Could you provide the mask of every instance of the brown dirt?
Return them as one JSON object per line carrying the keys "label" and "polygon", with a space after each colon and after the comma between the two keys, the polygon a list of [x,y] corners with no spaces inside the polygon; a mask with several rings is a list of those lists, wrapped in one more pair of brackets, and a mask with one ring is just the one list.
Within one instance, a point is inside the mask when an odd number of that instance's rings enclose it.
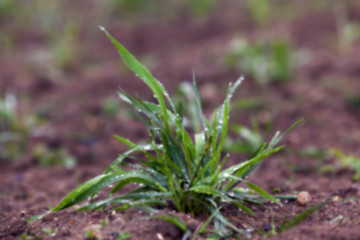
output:
{"label": "brown dirt", "polygon": [[[360,84],[359,41],[355,42],[349,50],[340,51],[336,46],[337,33],[333,13],[329,7],[319,11],[309,1],[304,5],[295,0],[282,5],[282,0],[277,6],[300,13],[282,22],[276,19],[265,26],[258,26],[243,7],[234,8],[228,0],[205,19],[194,18],[184,9],[179,10],[179,16],[165,23],[134,21],[130,27],[114,19],[108,28],[127,48],[148,63],[155,76],[163,82],[170,92],[174,92],[180,82],[191,79],[193,69],[195,69],[200,90],[212,84],[219,90],[206,101],[205,109],[206,113],[222,101],[227,83],[236,79],[239,72],[225,69],[221,60],[227,45],[233,37],[240,34],[251,40],[261,37],[283,34],[292,40],[293,49],[305,51],[308,56],[305,62],[295,67],[293,79],[284,84],[271,84],[264,90],[248,77],[235,98],[259,97],[265,105],[259,110],[244,110],[233,114],[231,122],[249,124],[251,114],[261,119],[269,115],[273,122],[272,131],[285,129],[300,117],[305,121],[286,137],[287,150],[265,161],[258,171],[251,177],[252,181],[270,192],[275,188],[281,189],[282,194],[292,194],[297,191],[308,191],[314,200],[306,207],[314,205],[332,197],[332,202],[297,226],[270,239],[360,239],[360,184],[351,180],[353,172],[347,169],[326,174],[320,174],[318,160],[314,157],[301,155],[302,149],[309,146],[325,149],[333,147],[360,157],[360,109],[348,106],[347,98],[350,93],[359,96]],[[169,223],[148,218],[148,214],[136,209],[117,213],[109,209],[102,212],[74,212],[70,210],[53,213],[41,220],[26,223],[25,218],[39,214],[56,205],[72,188],[102,172],[106,166],[126,148],[113,139],[113,133],[136,141],[149,137],[142,124],[135,120],[126,105],[120,105],[120,114],[114,117],[108,117],[103,114],[102,104],[110,95],[116,99],[116,89],[120,86],[131,94],[136,94],[151,100],[150,92],[140,85],[138,80],[121,65],[113,47],[100,31],[93,31],[91,37],[84,29],[84,60],[80,59],[63,72],[61,79],[50,74],[48,65],[41,65],[37,70],[32,57],[32,48],[46,48],[43,34],[35,29],[26,29],[25,33],[16,32],[15,50],[11,53],[0,56],[0,94],[9,89],[18,93],[21,114],[43,113],[47,116],[37,131],[46,129],[46,133],[31,137],[28,141],[26,153],[13,164],[0,159],[0,239],[17,239],[23,233],[38,239],[83,239],[86,231],[93,229],[99,239],[117,239],[119,232],[131,233],[131,239],[182,239],[181,231]],[[247,229],[252,228],[252,239],[264,239],[256,230],[269,232],[269,226],[279,226],[284,217],[292,218],[306,208],[290,201],[280,206],[268,203],[261,206],[248,206],[257,214],[251,217],[231,206],[224,207],[223,212],[237,227]],[[74,169],[66,169],[58,166],[42,167],[37,165],[33,156],[33,148],[39,143],[44,143],[51,151],[63,146],[78,159],[78,166]],[[205,218],[178,213],[174,213],[189,223],[189,227],[195,229]],[[348,16],[355,21],[360,17],[360,5],[350,1],[353,5]],[[242,161],[243,157],[233,154],[228,163],[232,164]],[[329,158],[319,164],[338,164],[335,158]],[[43,228],[58,229],[55,235],[45,233]],[[0,20],[0,26],[7,26],[10,21]],[[170,208],[162,212],[172,212]]]}

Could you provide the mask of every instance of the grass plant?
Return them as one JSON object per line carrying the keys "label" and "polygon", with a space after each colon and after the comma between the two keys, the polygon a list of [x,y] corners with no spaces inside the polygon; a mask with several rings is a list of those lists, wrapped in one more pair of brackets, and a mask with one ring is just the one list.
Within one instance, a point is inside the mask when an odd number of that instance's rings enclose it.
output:
{"label": "grass plant", "polygon": [[[148,128],[151,137],[148,144],[140,145],[122,137],[116,136],[117,140],[129,147],[128,151],[118,156],[104,173],[91,179],[70,192],[51,212],[68,208],[93,197],[103,188],[110,187],[110,192],[107,199],[98,201],[90,201],[84,204],[79,210],[101,209],[108,206],[121,210],[142,206],[146,207],[172,204],[177,211],[195,214],[210,214],[209,221],[214,220],[214,229],[219,229],[218,233],[226,232],[227,228],[241,232],[220,214],[220,209],[226,203],[231,203],[247,213],[254,214],[244,203],[261,203],[265,201],[271,201],[280,205],[280,200],[246,179],[265,158],[281,150],[284,146],[277,146],[283,136],[278,131],[269,143],[262,143],[251,155],[247,160],[228,167],[224,167],[229,155],[223,154],[223,147],[227,136],[229,117],[230,101],[232,96],[243,80],[242,76],[234,84],[230,84],[223,104],[215,110],[212,119],[208,120],[203,113],[199,93],[194,79],[192,87],[194,91],[198,116],[202,129],[191,137],[190,132],[186,130],[183,124],[184,120],[184,111],[182,107],[176,107],[163,85],[122,45],[103,28],[101,28],[117,49],[126,64],[152,91],[157,103],[144,101],[139,97],[132,97],[123,90],[119,91],[120,98],[132,106],[136,111],[138,117]],[[135,189],[129,192],[124,192],[121,188],[132,183]],[[299,121],[290,127],[288,132],[297,125]],[[126,166],[129,170],[125,170],[122,166]],[[136,153],[141,153],[142,158]],[[242,183],[242,187],[237,186]]]}

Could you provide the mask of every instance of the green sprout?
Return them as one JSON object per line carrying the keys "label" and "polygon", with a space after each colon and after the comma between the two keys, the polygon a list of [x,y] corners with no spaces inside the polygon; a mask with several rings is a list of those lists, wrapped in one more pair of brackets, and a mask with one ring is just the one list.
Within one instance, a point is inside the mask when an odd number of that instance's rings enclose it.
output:
{"label": "green sprout", "polygon": [[[284,146],[277,146],[283,136],[278,131],[269,143],[264,143],[245,161],[226,168],[224,167],[229,155],[224,155],[222,151],[227,134],[229,117],[230,99],[243,80],[242,77],[233,84],[230,84],[223,104],[215,110],[211,122],[203,115],[199,93],[194,79],[193,85],[198,113],[198,117],[202,127],[201,131],[194,134],[193,139],[183,125],[184,116],[181,108],[176,108],[168,93],[160,82],[122,45],[103,28],[101,28],[117,49],[126,64],[152,91],[157,103],[147,102],[138,97],[134,98],[123,91],[119,92],[120,99],[133,106],[139,118],[148,128],[151,138],[149,144],[139,145],[117,135],[116,139],[129,147],[128,151],[118,156],[104,173],[89,180],[72,191],[55,207],[50,212],[65,209],[93,197],[103,188],[110,187],[110,192],[107,199],[85,203],[79,210],[102,209],[106,207],[113,207],[117,210],[123,210],[136,207],[147,207],[165,205],[171,202],[177,211],[195,214],[211,214],[215,226],[228,227],[234,231],[241,231],[224,218],[220,212],[221,207],[226,203],[232,203],[245,212],[250,214],[254,214],[244,203],[260,203],[269,200],[280,205],[279,200],[258,186],[248,181],[247,178],[265,158],[281,150]],[[122,191],[123,187],[132,183],[135,189],[129,192]],[[301,121],[297,121],[285,134],[296,126]],[[137,152],[141,153],[143,157],[138,156]],[[134,161],[124,161],[130,158]],[[237,187],[243,183],[243,187]]]}

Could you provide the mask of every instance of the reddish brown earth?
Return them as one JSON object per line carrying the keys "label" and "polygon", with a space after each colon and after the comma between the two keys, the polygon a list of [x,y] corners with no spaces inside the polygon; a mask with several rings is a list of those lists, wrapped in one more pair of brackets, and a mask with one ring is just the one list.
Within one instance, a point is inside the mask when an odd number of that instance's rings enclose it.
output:
{"label": "reddish brown earth", "polygon": [[[337,47],[337,33],[333,12],[328,8],[320,10],[295,0],[283,6],[280,0],[278,14],[265,26],[258,26],[243,7],[240,12],[228,1],[204,19],[192,18],[185,9],[178,10],[178,16],[162,23],[131,19],[124,22],[115,18],[107,28],[114,36],[145,63],[170,92],[174,92],[180,82],[190,80],[195,69],[200,90],[215,87],[215,91],[204,98],[205,111],[209,112],[222,101],[228,82],[235,80],[240,73],[225,68],[222,63],[226,47],[233,37],[240,34],[251,40],[272,35],[285,36],[291,40],[294,51],[305,51],[308,56],[304,62],[295,67],[293,77],[285,84],[271,84],[264,89],[248,77],[234,98],[259,97],[263,103],[260,109],[234,111],[231,119],[233,123],[250,124],[250,115],[257,117],[261,123],[270,118],[273,124],[270,134],[278,130],[283,131],[300,117],[305,121],[285,138],[286,150],[266,160],[250,179],[271,193],[274,188],[280,188],[282,194],[292,194],[299,191],[308,191],[314,200],[306,207],[300,206],[295,202],[286,202],[281,206],[269,203],[259,206],[248,206],[257,214],[252,217],[231,206],[225,206],[223,212],[238,228],[255,230],[250,232],[252,239],[264,239],[256,230],[266,232],[273,223],[278,228],[284,217],[290,218],[310,207],[331,198],[330,203],[295,227],[269,238],[274,239],[360,239],[360,184],[351,180],[352,170],[344,169],[326,174],[319,173],[319,164],[339,164],[333,156],[319,163],[319,159],[301,154],[304,148],[310,146],[320,149],[337,148],[348,154],[360,156],[360,106],[350,107],[347,98],[351,94],[360,96],[360,41],[354,42],[350,49],[341,51]],[[74,212],[70,210],[53,213],[40,220],[29,222],[24,221],[29,217],[42,213],[53,207],[71,190],[81,183],[104,171],[106,167],[125,147],[112,138],[114,134],[129,138],[134,141],[146,139],[149,135],[143,125],[134,119],[126,104],[121,104],[119,113],[114,117],[105,116],[102,109],[103,103],[108,97],[116,97],[116,91],[119,86],[132,94],[138,94],[146,99],[151,99],[151,93],[119,63],[119,58],[114,48],[100,31],[92,30],[91,38],[86,30],[81,38],[85,53],[65,70],[61,79],[48,75],[49,67],[43,62],[37,70],[30,57],[33,48],[46,47],[44,37],[34,27],[16,34],[15,50],[9,54],[4,52],[0,59],[0,95],[9,89],[16,92],[19,97],[20,110],[23,115],[45,112],[46,118],[36,130],[47,129],[46,133],[30,137],[25,154],[14,162],[0,160],[0,239],[19,239],[21,235],[33,236],[33,239],[84,239],[85,232],[108,221],[97,233],[99,239],[117,239],[119,232],[131,233],[131,239],[181,239],[183,234],[179,229],[169,223],[148,218],[148,214],[137,209],[117,213],[109,209],[102,212]],[[32,149],[39,143],[44,143],[51,151],[63,146],[77,159],[77,168],[67,169],[58,166],[40,167],[34,159]],[[196,217],[179,213],[175,214],[187,221],[190,229],[194,229],[206,220],[205,216]],[[348,15],[352,21],[360,21],[360,5],[353,1]],[[244,156],[233,154],[228,164],[244,161]],[[55,235],[45,233],[43,228],[58,229]],[[10,21],[2,19],[0,25],[7,26]],[[298,13],[291,16],[290,10]],[[174,210],[162,209],[167,213]]]}

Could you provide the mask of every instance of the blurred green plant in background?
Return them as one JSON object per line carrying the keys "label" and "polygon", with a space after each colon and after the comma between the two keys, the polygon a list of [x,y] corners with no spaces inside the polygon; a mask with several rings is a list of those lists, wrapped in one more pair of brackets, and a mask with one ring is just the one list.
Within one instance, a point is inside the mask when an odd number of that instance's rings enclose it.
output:
{"label": "blurred green plant in background", "polygon": [[26,144],[30,134],[30,128],[35,120],[30,116],[21,116],[18,112],[17,99],[15,94],[7,92],[3,99],[0,99],[0,160],[6,160],[13,161],[23,154],[25,150]]}
{"label": "blurred green plant in background", "polygon": [[214,8],[217,1],[215,0],[187,0],[187,5],[191,12],[192,13],[196,16],[202,16],[200,17],[208,16],[210,13]]}
{"label": "blurred green plant in background", "polygon": [[270,13],[271,9],[271,5],[269,0],[246,0],[245,2],[250,13],[254,19],[258,24],[262,25],[266,24],[269,18]]}
{"label": "blurred green plant in background", "polygon": [[315,159],[315,168],[319,174],[335,174],[347,170],[354,172],[354,173],[351,177],[353,181],[360,181],[360,158],[355,156],[351,154],[345,154],[342,150],[335,148],[330,148],[320,149],[314,146],[309,146],[304,148],[299,152],[301,157],[310,157]]}
{"label": "blurred green plant in background", "polygon": [[250,44],[245,38],[235,38],[228,47],[227,51],[224,58],[224,62],[227,67],[241,72],[252,77],[258,84],[263,86],[267,85],[271,82],[278,82],[283,83],[290,80],[292,72],[292,58],[290,44],[282,40],[274,40],[267,42],[257,42]]}
{"label": "blurred green plant in background", "polygon": [[250,154],[257,150],[258,149],[264,141],[263,135],[261,133],[258,125],[256,121],[254,119],[252,122],[252,127],[250,128],[247,127],[242,125],[235,124],[231,126],[230,125],[230,130],[232,130],[237,136],[237,138],[231,138],[229,137],[226,141],[224,145],[224,149],[227,151],[237,153],[243,153]]}
{"label": "blurred green plant in background", "polygon": [[76,165],[76,158],[69,153],[68,150],[62,147],[54,148],[56,149],[51,149],[44,144],[39,144],[34,147],[32,154],[35,161],[39,166],[44,167],[59,166],[64,167],[68,169],[73,169]]}
{"label": "blurred green plant in background", "polygon": [[353,45],[356,41],[360,39],[360,24],[356,21],[351,21],[349,17],[349,12],[348,8],[350,7],[348,2],[344,1],[330,1],[332,6],[335,18],[337,31],[337,36],[339,48],[340,51],[348,51],[352,49]]}
{"label": "blurred green plant in background", "polygon": [[340,169],[342,168],[349,169],[355,172],[352,176],[352,180],[355,181],[359,181],[360,179],[360,158],[352,155],[348,155],[344,154],[341,150],[333,148],[331,150],[330,148],[330,153],[334,155],[338,160],[340,165],[339,168]]}

